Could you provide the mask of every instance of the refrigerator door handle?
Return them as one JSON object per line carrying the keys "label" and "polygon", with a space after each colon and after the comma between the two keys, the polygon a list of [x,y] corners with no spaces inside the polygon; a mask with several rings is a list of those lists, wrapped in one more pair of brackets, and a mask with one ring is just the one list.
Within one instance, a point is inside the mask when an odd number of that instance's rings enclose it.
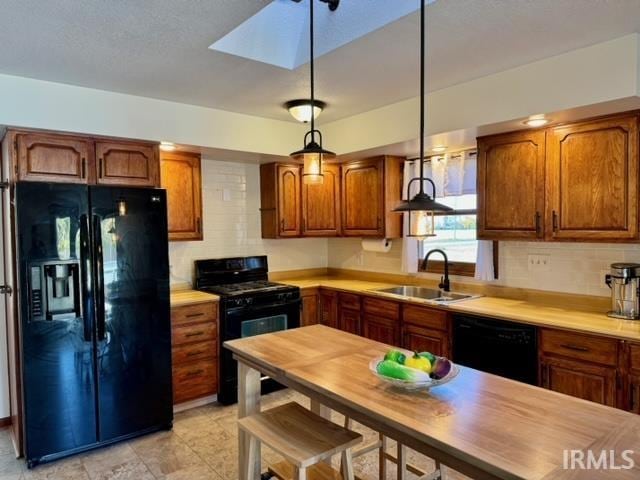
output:
{"label": "refrigerator door handle", "polygon": [[99,215],[93,215],[93,236],[94,242],[93,246],[94,254],[95,296],[97,328],[97,339],[100,341],[105,339],[105,332],[106,328],[105,321],[105,307],[104,284],[104,272],[103,257],[101,221]]}
{"label": "refrigerator door handle", "polygon": [[82,297],[82,314],[83,320],[84,340],[88,342],[92,340],[92,321],[93,315],[91,298],[92,298],[91,261],[89,230],[89,220],[88,216],[83,214],[80,218],[80,266]]}

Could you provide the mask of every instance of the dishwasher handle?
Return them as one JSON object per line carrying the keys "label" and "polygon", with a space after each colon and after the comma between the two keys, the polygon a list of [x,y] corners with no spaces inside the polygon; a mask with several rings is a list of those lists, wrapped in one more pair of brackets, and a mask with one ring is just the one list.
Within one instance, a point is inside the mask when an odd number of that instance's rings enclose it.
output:
{"label": "dishwasher handle", "polygon": [[461,334],[466,333],[472,333],[474,337],[487,338],[495,339],[510,343],[514,343],[527,344],[535,342],[535,327],[505,324],[501,322],[479,319],[465,317],[461,318],[454,318],[455,323],[455,327]]}

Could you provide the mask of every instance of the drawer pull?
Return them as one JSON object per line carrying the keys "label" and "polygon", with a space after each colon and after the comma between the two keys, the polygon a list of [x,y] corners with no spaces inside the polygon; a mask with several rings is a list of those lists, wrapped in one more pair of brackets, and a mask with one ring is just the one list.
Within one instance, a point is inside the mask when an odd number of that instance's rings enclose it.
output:
{"label": "drawer pull", "polygon": [[188,318],[194,318],[199,317],[204,315],[203,311],[198,313],[188,314],[185,316]]}
{"label": "drawer pull", "polygon": [[186,355],[188,357],[196,356],[202,354],[206,353],[206,352],[202,350],[197,350],[199,351],[195,351],[187,352]]}
{"label": "drawer pull", "polygon": [[190,377],[197,376],[198,376],[204,373],[204,371],[203,369],[199,369],[197,370],[193,370],[186,373],[186,376]]}
{"label": "drawer pull", "polygon": [[563,348],[575,351],[584,352],[589,352],[589,348],[579,346],[571,344],[561,344],[560,346]]}
{"label": "drawer pull", "polygon": [[205,332],[201,331],[197,331],[199,332],[192,332],[185,334],[185,337],[193,337],[200,336],[205,334]]}

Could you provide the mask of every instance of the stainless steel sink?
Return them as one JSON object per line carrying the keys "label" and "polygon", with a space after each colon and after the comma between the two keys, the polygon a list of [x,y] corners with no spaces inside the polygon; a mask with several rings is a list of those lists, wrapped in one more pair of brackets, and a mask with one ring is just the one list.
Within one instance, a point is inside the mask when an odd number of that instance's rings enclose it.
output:
{"label": "stainless steel sink", "polygon": [[463,293],[451,292],[446,292],[442,290],[416,286],[403,285],[394,287],[374,290],[377,292],[407,298],[414,298],[423,300],[434,303],[445,304],[466,300],[479,297],[479,295],[475,295]]}

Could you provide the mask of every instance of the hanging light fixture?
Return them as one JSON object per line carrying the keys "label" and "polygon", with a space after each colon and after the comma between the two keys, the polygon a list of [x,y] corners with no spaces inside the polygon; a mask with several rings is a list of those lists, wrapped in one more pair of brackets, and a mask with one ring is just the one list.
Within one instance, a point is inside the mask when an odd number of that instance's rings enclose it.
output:
{"label": "hanging light fixture", "polygon": [[310,123],[312,114],[315,121],[325,108],[326,104],[322,101],[316,100],[312,103],[311,99],[297,99],[285,103],[284,106],[297,121],[304,123]]}
{"label": "hanging light fixture", "polygon": [[[324,158],[334,158],[336,154],[323,148],[322,135],[320,131],[315,128],[315,120],[314,115],[311,115],[310,124],[310,129],[305,135],[303,143],[305,148],[294,152],[290,155],[292,158],[303,162],[303,181],[307,184],[318,184],[323,183],[324,178],[322,165]],[[311,89],[310,104],[315,106],[314,63],[314,0],[310,0],[310,83]],[[320,142],[316,142],[316,134]]]}
{"label": "hanging light fixture", "polygon": [[[424,176],[425,149],[424,145],[425,127],[425,6],[425,0],[421,0],[420,35],[421,41],[420,50],[420,138],[419,177],[412,178],[407,184],[407,200],[402,202],[394,211],[403,213],[407,212],[409,221],[408,236],[422,238],[435,236],[435,213],[441,213],[453,211],[451,207],[436,202],[436,186],[432,180]],[[411,187],[414,182],[419,182],[419,192],[411,198]],[[432,188],[432,197],[425,192],[425,183],[429,183]]]}

